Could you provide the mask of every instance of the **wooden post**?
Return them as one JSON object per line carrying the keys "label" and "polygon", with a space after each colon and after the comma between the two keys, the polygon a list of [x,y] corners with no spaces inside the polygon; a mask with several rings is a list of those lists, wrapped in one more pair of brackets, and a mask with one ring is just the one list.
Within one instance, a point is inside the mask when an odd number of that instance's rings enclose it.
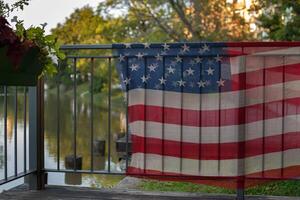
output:
{"label": "wooden post", "polygon": [[[81,170],[82,168],[82,157],[80,156],[76,156],[76,158],[74,155],[70,155],[65,157],[65,165],[66,169],[71,169],[75,171],[77,170]],[[82,177],[81,173],[74,173],[70,172],[65,174],[65,182],[66,184],[77,185],[81,185],[82,181]],[[74,170],[74,163],[77,163],[76,164],[76,166]],[[76,160],[77,161],[75,162],[75,158]]]}
{"label": "wooden post", "polygon": [[46,182],[46,176],[44,172],[44,83],[43,79],[39,79],[37,87],[29,87],[29,170],[36,170],[36,173],[29,175],[25,180],[26,183],[28,183],[30,189],[39,190],[44,189]]}

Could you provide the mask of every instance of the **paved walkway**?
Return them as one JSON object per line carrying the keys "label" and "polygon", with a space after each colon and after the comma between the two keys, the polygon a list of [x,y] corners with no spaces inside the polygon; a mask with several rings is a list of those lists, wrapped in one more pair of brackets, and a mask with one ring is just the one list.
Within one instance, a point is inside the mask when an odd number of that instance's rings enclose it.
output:
{"label": "paved walkway", "polygon": [[[105,200],[234,200],[236,196],[228,195],[199,194],[189,193],[160,192],[145,192],[133,190],[111,189],[98,189],[84,188],[74,187],[52,186],[48,186],[45,190],[41,191],[34,191],[25,189],[25,187],[21,187],[11,190],[3,192],[0,196],[0,200],[51,200],[76,200],[83,199],[92,200],[96,199]],[[300,198],[292,197],[279,197],[263,196],[247,196],[245,200],[295,200]]]}

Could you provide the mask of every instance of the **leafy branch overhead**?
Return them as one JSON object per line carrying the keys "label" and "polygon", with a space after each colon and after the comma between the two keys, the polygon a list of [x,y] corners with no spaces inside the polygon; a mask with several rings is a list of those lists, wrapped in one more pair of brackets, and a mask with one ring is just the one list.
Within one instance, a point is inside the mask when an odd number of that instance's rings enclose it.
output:
{"label": "leafy branch overhead", "polygon": [[[16,72],[25,69],[21,69],[22,66],[26,66],[21,64],[28,52],[33,49],[37,49],[37,54],[40,66],[43,70],[43,72],[47,72],[48,74],[52,74],[56,72],[57,68],[56,64],[58,59],[64,59],[64,54],[59,51],[59,46],[56,38],[52,35],[45,35],[45,29],[46,23],[41,25],[37,27],[32,26],[27,29],[25,28],[22,20],[18,20],[16,16],[12,18],[12,22],[15,23],[15,29],[12,28],[5,18],[5,17],[9,17],[9,13],[15,9],[19,8],[23,9],[24,5],[28,5],[28,0],[23,0],[15,3],[11,5],[6,4],[2,1],[0,1],[0,11],[2,15],[0,17],[0,48],[7,48],[7,55],[10,59],[12,64],[12,70]],[[35,69],[27,69],[32,71]]]}

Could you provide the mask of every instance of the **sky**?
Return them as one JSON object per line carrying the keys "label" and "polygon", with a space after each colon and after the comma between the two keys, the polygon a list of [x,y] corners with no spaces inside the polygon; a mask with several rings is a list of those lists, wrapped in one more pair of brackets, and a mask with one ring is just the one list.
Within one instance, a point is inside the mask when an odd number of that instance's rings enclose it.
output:
{"label": "sky", "polygon": [[[95,8],[101,0],[31,0],[28,6],[25,7],[23,11],[21,10],[11,13],[10,18],[17,16],[19,20],[24,20],[25,27],[28,27],[32,25],[37,26],[46,22],[48,24],[45,28],[47,34],[50,34],[50,29],[56,27],[57,24],[64,22],[66,17],[67,17],[77,8],[84,7],[82,6],[89,5]],[[5,3],[11,3],[15,2],[15,0],[4,0]]]}

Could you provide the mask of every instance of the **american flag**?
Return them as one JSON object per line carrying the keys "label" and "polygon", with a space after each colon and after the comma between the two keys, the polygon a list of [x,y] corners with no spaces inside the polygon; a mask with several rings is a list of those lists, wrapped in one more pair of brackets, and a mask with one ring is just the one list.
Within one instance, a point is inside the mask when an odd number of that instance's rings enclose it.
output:
{"label": "american flag", "polygon": [[127,93],[129,131],[132,141],[132,158],[127,171],[129,175],[154,177],[169,180],[185,180],[229,187],[246,187],[257,183],[257,180],[287,179],[300,177],[300,119],[298,115],[300,103],[300,43],[183,43],[161,44],[114,44],[115,52],[118,58],[118,68],[123,86]]}

